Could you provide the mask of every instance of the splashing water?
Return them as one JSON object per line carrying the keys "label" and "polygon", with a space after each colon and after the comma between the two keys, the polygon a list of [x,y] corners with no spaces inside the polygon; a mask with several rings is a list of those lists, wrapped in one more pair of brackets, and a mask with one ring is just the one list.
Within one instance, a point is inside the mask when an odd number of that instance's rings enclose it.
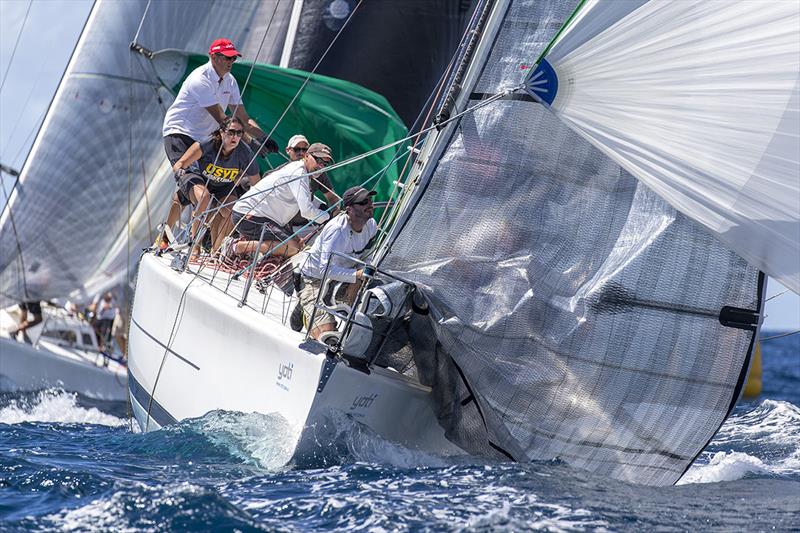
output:
{"label": "splashing water", "polygon": [[88,424],[95,424],[114,427],[128,424],[125,420],[103,412],[94,407],[90,408],[82,407],[78,401],[78,395],[60,390],[50,389],[16,397],[10,397],[7,405],[0,409],[0,424],[17,424],[27,422],[48,422]]}

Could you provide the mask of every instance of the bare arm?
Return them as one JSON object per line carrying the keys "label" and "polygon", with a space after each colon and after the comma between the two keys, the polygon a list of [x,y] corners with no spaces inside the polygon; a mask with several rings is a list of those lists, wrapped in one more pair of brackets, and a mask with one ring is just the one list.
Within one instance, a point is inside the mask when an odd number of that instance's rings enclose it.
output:
{"label": "bare arm", "polygon": [[198,142],[194,142],[173,166],[173,170],[176,174],[180,170],[189,167],[193,163],[199,160],[202,155],[202,151]]}
{"label": "bare arm", "polygon": [[43,319],[41,314],[33,314],[33,319],[29,321],[26,319],[19,323],[18,327],[17,327],[16,331],[10,333],[14,333],[24,332],[28,329],[42,322]]}
{"label": "bare arm", "polygon": [[210,115],[221,125],[227,118],[221,106],[215,103],[214,105],[206,107],[205,108]]}
{"label": "bare arm", "polygon": [[245,126],[247,133],[256,138],[262,138],[265,134],[259,126],[247,113],[243,104],[240,104],[234,107],[234,116],[240,120]]}
{"label": "bare arm", "polygon": [[324,196],[329,206],[334,206],[331,212],[331,217],[335,216],[341,210],[337,204],[339,200],[338,196],[332,191],[324,191]]}

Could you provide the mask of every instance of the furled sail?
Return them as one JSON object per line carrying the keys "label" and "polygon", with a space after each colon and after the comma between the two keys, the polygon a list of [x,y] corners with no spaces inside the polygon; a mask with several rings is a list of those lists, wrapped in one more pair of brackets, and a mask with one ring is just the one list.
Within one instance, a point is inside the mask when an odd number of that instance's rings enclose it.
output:
{"label": "furled sail", "polygon": [[382,266],[414,282],[429,302],[430,315],[413,319],[411,341],[421,379],[434,388],[438,416],[450,439],[471,452],[525,461],[559,459],[603,475],[644,484],[674,484],[718,429],[736,401],[747,366],[761,307],[764,277],[700,224],[680,212],[528,94],[506,91],[521,86],[535,63],[575,8],[576,1],[496,0],[465,75],[451,115],[500,95],[497,99],[449,123],[423,148],[420,160],[426,163],[417,189],[383,253]]}
{"label": "furled sail", "polygon": [[129,47],[141,25],[138,42],[151,49],[173,48],[203,51],[219,35],[229,36],[253,59],[271,19],[270,36],[260,55],[261,60],[276,60],[282,52],[290,8],[285,1],[271,18],[278,2],[189,0],[163,2],[97,0],[15,188],[0,220],[0,297],[5,301],[30,298],[80,297],[124,281],[128,265],[136,260],[140,251],[127,244],[145,242],[164,211],[174,185],[164,156],[161,128],[164,113],[172,99],[143,57],[130,52]]}
{"label": "furled sail", "polygon": [[800,294],[800,7],[792,1],[760,2],[745,0],[663,2],[599,0],[583,4],[546,54],[541,68],[532,75],[531,93],[540,95],[564,122],[682,212],[707,227],[752,264]]}

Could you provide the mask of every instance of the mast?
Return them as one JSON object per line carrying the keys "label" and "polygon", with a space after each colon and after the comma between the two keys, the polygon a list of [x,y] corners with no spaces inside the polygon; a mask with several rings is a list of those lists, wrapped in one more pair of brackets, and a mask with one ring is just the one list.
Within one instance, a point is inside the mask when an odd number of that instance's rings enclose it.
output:
{"label": "mast", "polygon": [[482,64],[491,49],[491,42],[498,29],[510,0],[483,0],[476,8],[481,13],[469,30],[472,36],[460,52],[456,70],[449,81],[447,93],[440,103],[440,108],[435,119],[438,128],[426,136],[415,164],[412,168],[406,181],[407,187],[398,204],[399,217],[392,227],[386,240],[376,254],[376,264],[389,252],[392,244],[404,227],[433,172],[434,166],[427,163],[437,161],[445,147],[444,141],[450,137],[457,126],[458,121],[449,121],[454,110],[463,111],[467,102],[468,89],[475,84]]}

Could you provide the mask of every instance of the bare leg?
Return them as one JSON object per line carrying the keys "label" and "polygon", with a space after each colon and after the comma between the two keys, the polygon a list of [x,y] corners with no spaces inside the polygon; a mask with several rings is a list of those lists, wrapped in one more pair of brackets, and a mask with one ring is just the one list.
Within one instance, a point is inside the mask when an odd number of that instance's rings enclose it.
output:
{"label": "bare leg", "polygon": [[[231,210],[229,206],[226,206],[219,209],[215,214],[211,222],[212,250],[214,253],[220,248],[225,237],[229,235],[233,229],[233,225],[231,219]],[[235,201],[237,197],[229,197],[225,202]]]}
{"label": "bare leg", "polygon": [[335,325],[328,323],[314,328],[308,333],[313,339],[318,340],[321,335],[326,332],[335,330]]}
{"label": "bare leg", "polygon": [[[200,184],[194,184],[190,192],[190,199],[195,207],[193,214],[193,220],[191,228],[191,236],[193,240],[196,237],[200,224],[201,213],[203,213],[207,210],[211,197],[206,187]],[[198,255],[200,250],[200,243],[196,242],[190,255],[194,256]]]}
{"label": "bare leg", "polygon": [[[272,251],[271,256],[277,256],[290,257],[297,254],[300,250],[300,243],[295,237],[289,241],[279,246],[280,241],[265,241],[261,243],[260,253],[265,254]],[[259,241],[246,241],[236,243],[234,250],[236,254],[252,254],[256,249]]]}
{"label": "bare leg", "polygon": [[166,225],[171,228],[174,227],[175,223],[179,220],[183,207],[180,203],[177,190],[173,195],[171,204],[166,222]]}

